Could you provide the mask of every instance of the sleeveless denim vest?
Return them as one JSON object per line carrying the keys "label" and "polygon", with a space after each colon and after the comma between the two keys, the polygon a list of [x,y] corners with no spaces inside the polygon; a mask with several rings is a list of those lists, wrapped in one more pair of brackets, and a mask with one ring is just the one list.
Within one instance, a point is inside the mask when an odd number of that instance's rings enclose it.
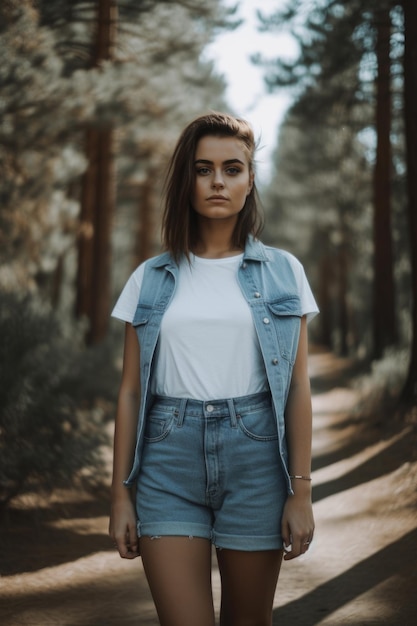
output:
{"label": "sleeveless denim vest", "polygon": [[[242,261],[238,270],[238,282],[251,311],[261,350],[271,393],[274,412],[277,423],[279,452],[289,492],[293,493],[289,477],[284,415],[298,343],[302,313],[300,300],[295,276],[286,252],[267,246],[250,236],[247,241]],[[140,364],[141,398],[138,423],[136,449],[132,470],[124,485],[133,486],[139,474],[146,416],[152,403],[150,388],[152,364],[159,335],[162,318],[174,294],[178,272],[178,267],[169,254],[164,253],[146,262],[144,277],[133,322],[140,344]]]}

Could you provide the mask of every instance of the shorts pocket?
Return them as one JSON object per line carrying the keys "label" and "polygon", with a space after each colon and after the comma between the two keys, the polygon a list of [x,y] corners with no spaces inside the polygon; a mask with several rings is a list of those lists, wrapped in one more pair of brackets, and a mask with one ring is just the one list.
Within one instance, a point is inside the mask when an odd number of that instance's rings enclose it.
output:
{"label": "shorts pocket", "polygon": [[272,410],[270,408],[254,411],[242,412],[237,415],[237,422],[241,430],[244,434],[252,439],[260,441],[270,441],[278,439],[277,426]]}
{"label": "shorts pocket", "polygon": [[154,443],[162,440],[167,437],[171,430],[175,417],[173,413],[167,413],[151,410],[146,420],[144,435],[145,442],[150,443]]}

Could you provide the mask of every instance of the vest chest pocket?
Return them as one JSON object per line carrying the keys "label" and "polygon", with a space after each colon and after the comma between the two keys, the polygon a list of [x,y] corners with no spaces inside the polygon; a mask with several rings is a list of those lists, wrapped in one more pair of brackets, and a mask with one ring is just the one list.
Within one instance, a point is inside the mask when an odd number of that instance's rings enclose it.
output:
{"label": "vest chest pocket", "polygon": [[278,340],[281,357],[294,364],[297,352],[300,328],[300,324],[302,315],[300,299],[298,295],[283,297],[265,303]]}
{"label": "vest chest pocket", "polygon": [[135,328],[141,347],[144,345],[147,330],[152,313],[152,309],[149,307],[138,305],[131,325]]}

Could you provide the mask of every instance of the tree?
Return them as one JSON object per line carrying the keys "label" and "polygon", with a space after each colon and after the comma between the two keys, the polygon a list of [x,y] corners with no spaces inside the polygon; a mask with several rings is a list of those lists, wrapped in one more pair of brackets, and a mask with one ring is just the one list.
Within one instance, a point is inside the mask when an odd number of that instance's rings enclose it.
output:
{"label": "tree", "polygon": [[[386,347],[394,344],[397,338],[395,318],[391,216],[389,188],[392,170],[390,142],[391,120],[391,63],[390,54],[399,55],[390,38],[390,12],[393,6],[392,0],[342,3],[338,0],[317,1],[307,6],[301,1],[288,5],[285,11],[263,20],[265,28],[282,26],[285,20],[290,23],[301,49],[297,60],[268,62],[262,60],[268,69],[267,82],[271,88],[281,85],[296,87],[303,106],[299,122],[305,125],[306,132],[311,132],[312,124],[335,129],[332,111],[336,102],[343,111],[341,123],[349,125],[359,138],[376,137],[376,152],[374,178],[374,311],[373,316],[374,336],[373,355],[381,355]],[[364,146],[368,145],[368,154],[372,155],[371,143],[367,138]],[[371,107],[375,107],[374,121],[369,115]]]}
{"label": "tree", "polygon": [[[193,0],[180,2],[128,1],[118,3],[117,37],[111,59],[104,59],[103,46],[94,48],[94,43],[104,39],[95,29],[97,1],[61,0],[54,2],[9,0],[0,6],[1,69],[0,82],[2,90],[0,132],[2,144],[0,155],[2,172],[0,222],[2,226],[0,260],[0,288],[11,290],[29,290],[58,307],[66,318],[72,315],[77,261],[74,253],[77,239],[85,241],[92,232],[99,233],[94,255],[88,254],[88,263],[80,261],[80,273],[88,296],[95,291],[107,301],[99,309],[103,328],[108,316],[110,278],[106,270],[111,218],[111,178],[116,178],[118,196],[123,198],[122,184],[149,171],[155,190],[160,186],[162,164],[184,121],[203,108],[214,107],[222,98],[225,84],[214,75],[213,66],[199,59],[205,44],[217,29],[225,25],[232,13],[221,8],[220,1],[203,7]],[[80,204],[87,198],[95,198],[94,220],[80,215]],[[98,183],[90,162],[97,163],[96,152],[106,164]],[[100,148],[93,140],[92,135],[101,137]],[[87,150],[84,138],[88,130],[90,138]],[[137,207],[138,198],[130,197],[131,205]],[[106,159],[102,159],[104,144],[108,146]],[[110,130],[116,136],[115,142],[106,134]],[[138,217],[132,212],[134,231]],[[92,264],[100,276],[93,278]],[[106,18],[98,21],[105,26]]]}
{"label": "tree", "polygon": [[376,88],[376,113],[375,118],[376,144],[376,152],[374,172],[374,210],[373,214],[374,244],[373,328],[374,332],[373,352],[376,358],[381,358],[386,348],[395,345],[397,338],[395,306],[395,294],[393,270],[394,263],[393,254],[391,207],[391,173],[392,169],[391,146],[391,72],[390,49],[391,23],[389,6],[383,6],[375,11],[374,18],[377,32],[375,49],[377,65]]}
{"label": "tree", "polygon": [[[147,103],[152,97],[153,71],[167,72],[164,65],[186,53],[198,58],[204,45],[216,28],[225,26],[227,16],[233,12],[222,8],[219,2],[201,7],[200,3],[188,0],[173,3],[166,1],[160,3],[150,0],[140,3],[129,1],[103,0],[86,2],[62,0],[53,4],[38,0],[44,23],[61,33],[59,48],[64,59],[67,73],[71,73],[81,66],[85,68],[96,67],[105,74],[113,65],[130,83],[122,84],[122,91],[112,101],[124,100],[124,111],[130,104],[132,91],[136,88],[136,100],[144,86],[138,82],[139,75],[148,87],[142,107],[135,105],[136,110],[150,112]],[[88,165],[82,183],[77,280],[77,314],[89,320],[88,342],[95,343],[103,339],[107,331],[110,296],[110,238],[115,196],[114,173],[115,159],[112,128],[118,123],[118,114],[113,110],[106,109],[97,112],[97,118],[87,131],[86,150]],[[149,250],[150,240],[147,231],[142,227],[142,242]],[[178,13],[182,18],[181,30],[175,27]],[[129,68],[131,72],[122,71],[122,65]],[[134,64],[140,65],[138,72]],[[62,14],[68,17],[62,21]],[[165,29],[168,22],[171,29]],[[116,46],[116,32],[119,42]],[[142,218],[146,217],[142,209]]]}
{"label": "tree", "polygon": [[412,335],[409,370],[403,393],[403,400],[406,405],[413,407],[417,406],[417,119],[416,115],[417,107],[417,4],[412,0],[403,0],[402,5],[404,13],[405,33],[404,68],[404,107],[407,165],[408,213],[412,275],[411,283],[412,295]]}
{"label": "tree", "polygon": [[65,191],[83,172],[86,162],[74,139],[73,124],[82,123],[92,106],[94,79],[88,83],[89,90],[82,91],[86,82],[84,73],[80,72],[74,85],[62,76],[63,65],[55,53],[55,38],[51,32],[39,26],[39,16],[29,2],[10,2],[0,6],[0,84],[2,93],[0,131],[1,202],[0,213],[0,289],[8,291],[40,292],[47,301],[51,296],[50,278],[62,257],[71,246],[75,236],[78,205]]}
{"label": "tree", "polygon": [[269,228],[269,239],[294,252],[304,263],[320,304],[321,313],[314,327],[314,340],[342,354],[363,351],[367,344],[366,326],[370,311],[367,307],[370,275],[363,269],[369,266],[370,258],[364,258],[371,224],[370,213],[370,169],[366,159],[364,147],[350,127],[336,121],[344,118],[343,107],[336,103],[327,123],[304,126],[302,122],[304,99],[310,101],[312,94],[308,92],[289,110],[281,129],[275,156],[275,173],[265,197]]}
{"label": "tree", "polygon": [[[76,312],[79,317],[86,316],[89,321],[87,339],[89,343],[97,343],[105,337],[107,331],[110,296],[110,266],[111,232],[115,196],[114,141],[113,131],[110,125],[100,127],[90,126],[86,133],[86,154],[88,165],[83,177],[78,245]],[[104,61],[112,61],[115,47],[115,36],[117,25],[117,5],[115,0],[97,0],[97,23],[94,44],[91,57],[92,67],[100,68]]]}

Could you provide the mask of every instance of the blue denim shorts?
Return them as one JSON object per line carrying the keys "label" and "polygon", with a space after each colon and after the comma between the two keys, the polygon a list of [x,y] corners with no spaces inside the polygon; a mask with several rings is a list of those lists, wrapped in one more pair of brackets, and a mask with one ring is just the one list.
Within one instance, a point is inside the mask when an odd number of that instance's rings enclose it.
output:
{"label": "blue denim shorts", "polygon": [[279,454],[277,428],[269,392],[225,400],[201,401],[157,396],[147,416],[142,462],[137,484],[138,536],[183,536],[208,538],[219,548],[253,551],[282,548],[281,525],[282,512],[288,494]]}

